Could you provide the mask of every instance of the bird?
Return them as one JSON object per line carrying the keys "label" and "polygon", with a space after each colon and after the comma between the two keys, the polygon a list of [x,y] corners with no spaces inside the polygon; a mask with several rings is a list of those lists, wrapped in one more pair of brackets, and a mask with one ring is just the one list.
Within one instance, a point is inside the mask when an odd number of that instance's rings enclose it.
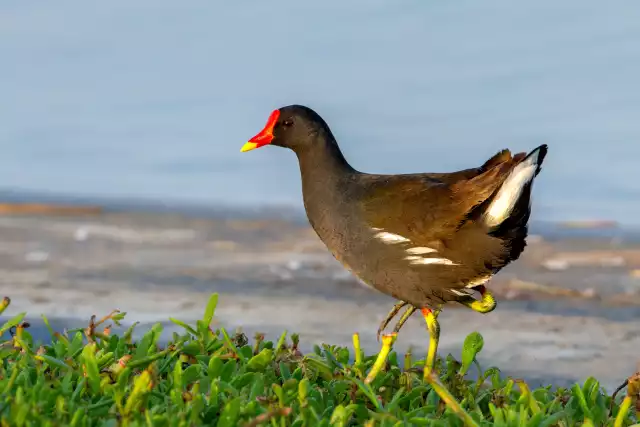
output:
{"label": "bird", "polygon": [[530,151],[512,154],[509,149],[503,149],[478,166],[452,172],[389,174],[377,174],[358,171],[349,164],[327,122],[315,110],[303,105],[289,105],[273,110],[264,128],[242,146],[241,153],[269,145],[291,149],[297,157],[301,176],[303,205],[310,225],[331,254],[348,270],[366,284],[398,301],[379,325],[377,337],[402,309],[407,307],[392,331],[396,335],[412,314],[420,309],[425,320],[430,339],[424,371],[426,375],[434,369],[441,327],[437,318],[446,303],[459,303],[479,313],[489,313],[496,308],[497,302],[487,286],[492,277],[508,264],[518,259],[525,248],[531,209],[532,185],[549,150],[545,143]]}

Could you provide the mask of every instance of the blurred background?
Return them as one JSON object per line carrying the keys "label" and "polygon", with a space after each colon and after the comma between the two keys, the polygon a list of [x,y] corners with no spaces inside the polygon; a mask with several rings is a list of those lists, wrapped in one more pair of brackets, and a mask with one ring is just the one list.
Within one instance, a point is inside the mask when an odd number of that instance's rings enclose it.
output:
{"label": "blurred background", "polygon": [[[637,173],[640,150],[640,4],[629,0],[612,4],[580,0],[517,3],[499,0],[446,2],[336,1],[309,3],[278,0],[226,2],[114,1],[100,2],[58,1],[5,2],[0,7],[0,149],[0,291],[14,300],[10,312],[29,311],[36,335],[43,332],[37,316],[44,312],[60,328],[84,325],[92,314],[103,315],[116,308],[129,312],[127,322],[166,322],[169,316],[188,320],[200,317],[209,293],[221,293],[217,321],[228,327],[264,332],[272,339],[284,329],[300,333],[307,348],[320,341],[347,345],[353,332],[360,332],[368,351],[376,351],[375,330],[394,301],[361,285],[332,258],[309,228],[302,208],[298,166],[291,152],[271,148],[240,154],[242,144],[262,128],[271,110],[294,102],[311,106],[328,121],[352,165],[363,171],[383,173],[446,171],[477,166],[503,147],[525,152],[544,142],[551,148],[542,173],[535,183],[530,245],[523,257],[496,277],[492,286],[500,300],[497,311],[485,316],[452,306],[442,314],[442,355],[459,353],[465,334],[477,329],[486,337],[481,363],[498,366],[511,375],[561,384],[593,374],[615,386],[636,369],[640,344],[640,184]],[[424,352],[428,341],[421,319],[415,316],[401,334],[396,348]]]}

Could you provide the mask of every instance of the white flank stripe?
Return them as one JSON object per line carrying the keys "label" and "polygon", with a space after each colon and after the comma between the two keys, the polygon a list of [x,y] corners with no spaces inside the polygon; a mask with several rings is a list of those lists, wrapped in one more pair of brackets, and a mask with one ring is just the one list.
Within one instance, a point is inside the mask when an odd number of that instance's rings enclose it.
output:
{"label": "white flank stripe", "polygon": [[492,277],[492,275],[488,275],[486,276],[480,277],[468,283],[465,287],[470,288],[477,287],[475,286],[483,285],[489,281]]}
{"label": "white flank stripe", "polygon": [[452,265],[460,265],[448,259],[444,258],[427,258],[411,256],[409,257],[405,257],[405,259],[410,260],[410,264],[415,264],[413,265],[421,264],[425,264],[423,265],[429,264]]}
{"label": "white flank stripe", "polygon": [[412,254],[422,254],[436,252],[436,250],[428,247],[414,247],[406,250],[407,253]]}
{"label": "white flank stripe", "polygon": [[385,243],[396,244],[394,243],[408,242],[409,240],[404,237],[399,235],[386,232],[380,232],[375,235],[375,237],[385,242]]}
{"label": "white flank stripe", "polygon": [[504,182],[485,214],[485,222],[491,227],[501,224],[510,214],[522,193],[523,187],[533,179],[538,166],[538,161],[539,151],[532,155],[525,161],[516,166]]}

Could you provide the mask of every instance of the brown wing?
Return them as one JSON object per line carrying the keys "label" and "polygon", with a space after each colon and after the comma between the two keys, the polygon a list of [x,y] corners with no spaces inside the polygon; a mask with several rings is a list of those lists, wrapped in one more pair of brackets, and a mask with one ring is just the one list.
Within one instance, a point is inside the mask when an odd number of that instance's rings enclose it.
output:
{"label": "brown wing", "polygon": [[514,160],[518,162],[526,157],[526,153],[518,153],[512,158],[510,150],[506,149],[503,149],[485,162],[482,166],[449,173],[429,173],[424,175],[434,178],[446,183],[451,184],[461,180],[468,180],[491,169],[500,164]]}
{"label": "brown wing", "polygon": [[498,188],[512,168],[525,157],[526,153],[520,153],[513,157],[508,150],[503,150],[484,163],[481,167],[447,174],[424,174],[388,176],[372,175],[362,178],[370,181],[363,186],[369,189],[360,200],[364,218],[371,227],[402,236],[417,244],[429,245],[451,235],[465,219],[472,209],[487,200]]}

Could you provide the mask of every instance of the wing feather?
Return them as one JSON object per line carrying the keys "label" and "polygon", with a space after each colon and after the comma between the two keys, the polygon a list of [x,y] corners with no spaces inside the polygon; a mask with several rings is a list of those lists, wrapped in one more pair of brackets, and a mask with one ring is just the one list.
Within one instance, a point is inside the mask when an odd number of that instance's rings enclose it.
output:
{"label": "wing feather", "polygon": [[367,193],[360,198],[360,205],[365,219],[371,228],[398,235],[410,240],[415,244],[429,246],[451,235],[462,225],[474,208],[486,201],[495,193],[512,168],[523,158],[522,152],[513,157],[508,150],[503,150],[492,157],[480,167],[447,174],[368,175],[363,176],[363,188],[368,188]]}

